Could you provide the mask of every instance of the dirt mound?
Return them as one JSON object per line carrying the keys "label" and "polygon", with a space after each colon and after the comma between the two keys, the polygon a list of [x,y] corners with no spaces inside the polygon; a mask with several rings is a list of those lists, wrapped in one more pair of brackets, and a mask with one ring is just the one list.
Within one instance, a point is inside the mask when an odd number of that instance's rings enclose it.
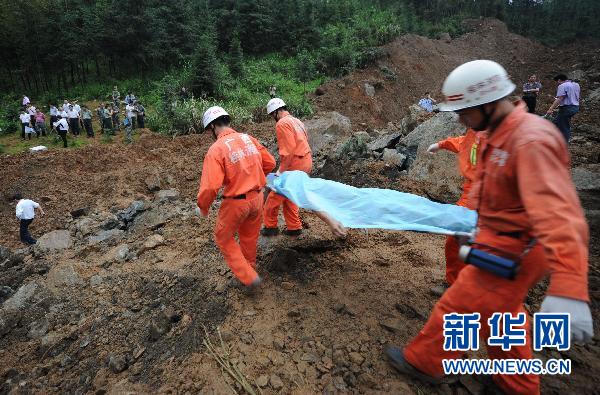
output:
{"label": "dirt mound", "polygon": [[[556,90],[553,76],[560,72],[570,73],[577,69],[585,69],[587,78],[582,83],[582,97],[597,86],[595,82],[600,82],[600,75],[595,72],[586,72],[595,68],[592,60],[600,61],[600,54],[595,47],[581,46],[563,51],[551,49],[524,37],[509,32],[505,24],[495,19],[480,19],[466,22],[474,31],[449,41],[431,39],[415,35],[404,35],[382,48],[384,54],[375,66],[357,71],[344,78],[326,83],[320,89],[321,95],[315,95],[312,99],[320,111],[337,111],[351,119],[355,130],[363,130],[367,127],[381,127],[402,118],[410,105],[415,103],[429,90],[437,100],[442,100],[441,87],[445,78],[452,69],[467,61],[484,58],[497,61],[506,68],[519,88],[529,75],[536,72],[544,88],[538,102],[538,110],[541,114],[549,107]],[[577,116],[578,122],[598,122],[600,118],[596,112],[582,107],[582,113]],[[516,93],[520,95],[520,87]]]}

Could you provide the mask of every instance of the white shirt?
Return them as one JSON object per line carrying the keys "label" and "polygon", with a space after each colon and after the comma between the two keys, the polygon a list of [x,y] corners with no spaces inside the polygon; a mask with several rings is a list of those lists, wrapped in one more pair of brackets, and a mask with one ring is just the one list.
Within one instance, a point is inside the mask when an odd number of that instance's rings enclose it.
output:
{"label": "white shirt", "polygon": [[30,99],[26,96],[24,96],[22,101],[22,105],[26,105],[30,103]]}
{"label": "white shirt", "polygon": [[16,218],[24,220],[33,219],[35,216],[35,209],[40,207],[40,205],[34,201],[27,199],[21,199],[16,206]]}
{"label": "white shirt", "polygon": [[67,116],[67,112],[64,110],[60,112],[61,117],[62,117],[66,118]]}
{"label": "white shirt", "polygon": [[25,113],[23,113],[20,115],[20,119],[22,123],[29,123],[30,121],[30,115]]}
{"label": "white shirt", "polygon": [[136,115],[136,113],[134,111],[135,107],[132,105],[130,104],[126,106],[127,116],[129,118],[135,117]]}
{"label": "white shirt", "polygon": [[81,109],[80,105],[76,104],[73,105],[74,110],[78,112],[78,115],[81,111]]}
{"label": "white shirt", "polygon": [[55,106],[51,106],[50,109],[50,115],[53,116],[57,116],[58,114],[58,110]]}
{"label": "white shirt", "polygon": [[32,107],[29,107],[28,111],[29,115],[34,115],[34,117],[37,111],[35,107],[34,106],[30,106]]}
{"label": "white shirt", "polygon": [[53,123],[54,127],[58,127],[60,130],[64,131],[68,131],[68,124],[66,119],[64,118],[62,118],[58,121]]}
{"label": "white shirt", "polygon": [[74,109],[72,110],[67,111],[67,115],[69,119],[77,118],[79,117],[79,113]]}

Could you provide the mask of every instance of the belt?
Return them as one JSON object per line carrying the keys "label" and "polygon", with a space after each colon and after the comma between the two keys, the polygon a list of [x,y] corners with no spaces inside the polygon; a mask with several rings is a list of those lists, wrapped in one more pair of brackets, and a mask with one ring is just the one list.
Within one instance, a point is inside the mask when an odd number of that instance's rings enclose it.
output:
{"label": "belt", "polygon": [[247,192],[248,193],[232,196],[223,196],[224,199],[232,199],[239,200],[246,199],[248,195],[249,195],[255,192],[257,193],[261,191],[261,189],[258,189]]}

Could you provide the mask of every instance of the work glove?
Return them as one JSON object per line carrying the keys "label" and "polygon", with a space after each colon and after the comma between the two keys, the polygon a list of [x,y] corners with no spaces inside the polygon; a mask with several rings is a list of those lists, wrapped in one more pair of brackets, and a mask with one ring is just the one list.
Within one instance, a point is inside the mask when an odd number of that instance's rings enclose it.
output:
{"label": "work glove", "polygon": [[434,154],[439,150],[439,145],[438,143],[434,143],[429,146],[427,150],[428,153],[433,155]]}
{"label": "work glove", "polygon": [[577,343],[583,343],[591,341],[593,334],[593,329],[592,318],[588,303],[583,301],[569,298],[547,295],[543,301],[539,312],[550,313],[570,313],[571,335],[572,340]]}

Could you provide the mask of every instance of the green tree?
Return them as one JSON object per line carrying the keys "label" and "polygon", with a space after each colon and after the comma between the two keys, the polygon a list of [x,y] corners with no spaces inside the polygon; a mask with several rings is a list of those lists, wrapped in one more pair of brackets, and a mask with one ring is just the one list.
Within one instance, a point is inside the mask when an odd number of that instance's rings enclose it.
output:
{"label": "green tree", "polygon": [[299,81],[303,83],[303,93],[306,94],[306,83],[310,81],[315,78],[316,73],[315,60],[307,51],[302,51],[297,58],[297,63],[296,74]]}
{"label": "green tree", "polygon": [[200,36],[197,47],[193,56],[191,74],[189,82],[190,90],[198,97],[213,96],[217,96],[220,79],[220,74],[219,61],[216,56],[216,50],[213,38],[209,31]]}
{"label": "green tree", "polygon": [[234,77],[241,77],[243,73],[243,53],[240,40],[237,32],[233,37],[231,43],[229,53],[229,69],[231,73]]}

